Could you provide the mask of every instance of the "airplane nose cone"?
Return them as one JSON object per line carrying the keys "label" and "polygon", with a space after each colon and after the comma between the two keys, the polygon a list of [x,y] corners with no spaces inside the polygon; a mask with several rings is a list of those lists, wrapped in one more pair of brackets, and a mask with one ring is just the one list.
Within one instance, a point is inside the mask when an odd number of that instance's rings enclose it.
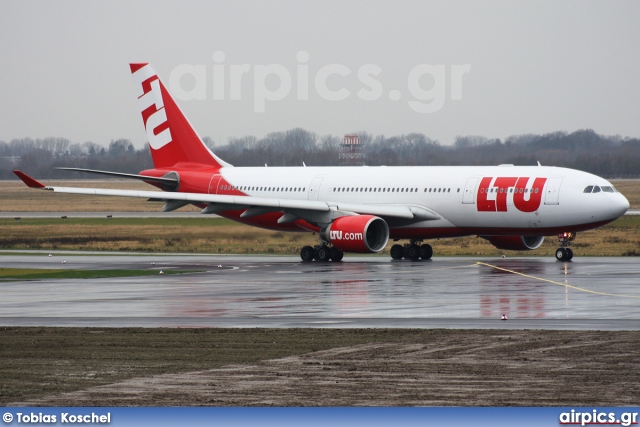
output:
{"label": "airplane nose cone", "polygon": [[630,206],[629,202],[624,195],[618,193],[618,196],[612,205],[612,208],[618,217],[623,215],[626,213]]}

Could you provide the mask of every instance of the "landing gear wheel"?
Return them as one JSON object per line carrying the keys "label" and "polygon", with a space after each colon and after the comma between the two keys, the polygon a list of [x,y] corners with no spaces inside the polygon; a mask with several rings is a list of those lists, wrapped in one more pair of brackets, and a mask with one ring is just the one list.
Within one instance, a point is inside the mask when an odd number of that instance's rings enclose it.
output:
{"label": "landing gear wheel", "polygon": [[407,259],[414,260],[418,260],[420,257],[420,247],[416,244],[410,244],[406,249],[405,256]]}
{"label": "landing gear wheel", "polygon": [[420,246],[420,257],[425,260],[427,260],[431,259],[433,254],[433,250],[431,246],[428,244],[424,244]]}
{"label": "landing gear wheel", "polygon": [[404,256],[404,249],[402,245],[396,244],[391,247],[390,254],[393,260],[401,260]]}
{"label": "landing gear wheel", "polygon": [[330,257],[332,261],[336,262],[340,262],[343,258],[344,254],[342,251],[335,247],[331,247],[330,250]]}
{"label": "landing gear wheel", "polygon": [[331,257],[330,248],[326,245],[321,245],[317,250],[316,259],[319,261],[324,261],[322,262],[330,261]]}
{"label": "landing gear wheel", "polygon": [[556,251],[555,255],[557,260],[560,261],[567,261],[568,259],[568,254],[566,249],[564,248],[558,248]]}
{"label": "landing gear wheel", "polygon": [[556,255],[557,260],[562,261],[570,261],[573,257],[573,251],[569,247],[576,237],[576,232],[564,232],[557,235],[561,247],[556,250]]}
{"label": "landing gear wheel", "polygon": [[301,249],[300,254],[301,260],[307,262],[313,261],[314,257],[314,248],[310,246],[305,246]]}

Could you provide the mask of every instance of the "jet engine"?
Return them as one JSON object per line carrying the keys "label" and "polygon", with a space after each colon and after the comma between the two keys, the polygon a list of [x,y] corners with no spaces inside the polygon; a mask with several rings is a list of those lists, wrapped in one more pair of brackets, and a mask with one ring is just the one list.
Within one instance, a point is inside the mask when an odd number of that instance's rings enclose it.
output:
{"label": "jet engine", "polygon": [[341,217],[335,220],[328,226],[321,230],[321,236],[324,240],[333,244],[333,246],[344,252],[361,253],[373,253],[382,251],[385,247],[389,238],[389,229],[387,223],[382,219],[378,217],[370,215],[358,215]]}
{"label": "jet engine", "polygon": [[544,236],[480,236],[487,240],[498,249],[511,250],[517,250],[521,251],[526,250],[534,250],[540,247],[544,240]]}

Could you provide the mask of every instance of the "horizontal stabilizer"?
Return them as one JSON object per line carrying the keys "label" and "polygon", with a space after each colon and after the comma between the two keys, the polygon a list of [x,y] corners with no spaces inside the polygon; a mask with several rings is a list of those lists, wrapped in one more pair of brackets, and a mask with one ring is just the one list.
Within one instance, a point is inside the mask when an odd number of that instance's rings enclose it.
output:
{"label": "horizontal stabilizer", "polygon": [[15,170],[13,171],[28,187],[33,188],[46,188],[46,186],[38,181],[19,170]]}
{"label": "horizontal stabilizer", "polygon": [[142,175],[124,173],[108,171],[95,170],[79,168],[62,167],[58,167],[55,169],[90,173],[134,179],[143,180],[143,181],[160,183],[167,184],[174,184],[174,185],[179,183],[178,179],[174,178],[164,177],[153,177]]}

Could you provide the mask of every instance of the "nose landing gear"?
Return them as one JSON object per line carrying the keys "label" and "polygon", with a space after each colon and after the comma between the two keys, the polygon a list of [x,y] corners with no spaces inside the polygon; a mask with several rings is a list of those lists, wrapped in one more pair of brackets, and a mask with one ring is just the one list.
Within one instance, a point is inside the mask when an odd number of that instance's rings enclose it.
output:
{"label": "nose landing gear", "polygon": [[558,235],[558,239],[561,247],[557,249],[555,255],[557,260],[565,262],[570,261],[573,257],[573,250],[569,247],[576,236],[576,233],[572,232],[565,232]]}

